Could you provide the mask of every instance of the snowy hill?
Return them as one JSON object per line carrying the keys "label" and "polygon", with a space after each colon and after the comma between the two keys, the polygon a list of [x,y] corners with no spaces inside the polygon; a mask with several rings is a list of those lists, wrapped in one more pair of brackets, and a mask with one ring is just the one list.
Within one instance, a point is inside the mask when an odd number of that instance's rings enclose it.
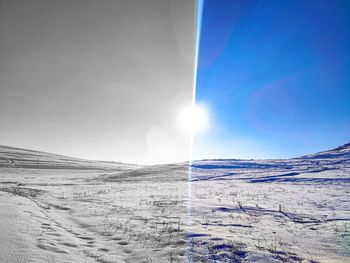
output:
{"label": "snowy hill", "polygon": [[132,168],[136,165],[114,162],[94,161],[76,158],[55,154],[38,151],[31,150],[5,146],[0,146],[0,167],[27,168],[52,169],[90,169],[105,170],[123,168]]}
{"label": "snowy hill", "polygon": [[[350,166],[350,144],[346,144],[334,149],[304,156],[290,159],[253,160],[204,160],[192,162],[192,180],[223,180],[238,179],[247,180],[253,182],[268,182],[272,181],[287,182],[304,182],[312,180],[327,180],[330,182],[349,182]],[[331,173],[326,171],[334,171]]]}
{"label": "snowy hill", "polygon": [[311,154],[306,156],[302,156],[305,158],[343,158],[349,158],[350,156],[350,143],[348,143],[334,149],[320,152],[315,154]]}

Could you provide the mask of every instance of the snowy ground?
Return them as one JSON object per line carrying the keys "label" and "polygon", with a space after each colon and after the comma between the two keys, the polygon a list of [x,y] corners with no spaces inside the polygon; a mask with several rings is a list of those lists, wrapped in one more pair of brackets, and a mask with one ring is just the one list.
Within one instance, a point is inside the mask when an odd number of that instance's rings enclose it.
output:
{"label": "snowy ground", "polygon": [[246,161],[224,160],[202,161],[194,163],[192,171],[192,191],[191,232],[202,235],[193,239],[195,260],[203,260],[211,257],[223,262],[233,262],[229,260],[243,258],[249,262],[299,262],[307,260],[311,262],[350,262],[350,144],[332,151],[289,160]]}
{"label": "snowy ground", "polygon": [[1,262],[301,262],[349,262],[350,255],[350,146],[331,151],[289,160],[242,161],[238,160],[207,160],[193,163],[190,179],[187,164],[148,166],[144,167],[118,163],[94,162],[43,153],[0,146],[0,231],[1,235],[0,250]]}

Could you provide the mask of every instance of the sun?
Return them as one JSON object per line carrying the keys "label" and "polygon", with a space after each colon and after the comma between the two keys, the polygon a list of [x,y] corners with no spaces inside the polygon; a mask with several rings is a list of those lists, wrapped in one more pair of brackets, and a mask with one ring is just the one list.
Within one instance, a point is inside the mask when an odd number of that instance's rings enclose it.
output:
{"label": "sun", "polygon": [[189,106],[183,109],[179,116],[180,125],[182,129],[192,134],[197,133],[204,130],[207,126],[208,125],[208,121],[207,112],[204,107],[194,105],[196,106]]}

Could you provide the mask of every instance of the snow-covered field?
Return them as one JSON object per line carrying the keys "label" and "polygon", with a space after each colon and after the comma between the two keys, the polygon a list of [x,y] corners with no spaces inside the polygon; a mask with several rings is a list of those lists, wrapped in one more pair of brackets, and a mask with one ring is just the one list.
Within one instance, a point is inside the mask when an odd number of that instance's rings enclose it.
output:
{"label": "snow-covered field", "polygon": [[150,166],[139,166],[120,163],[89,161],[51,154],[0,146],[0,262],[244,262],[350,262],[350,144],[335,150],[288,160],[207,160],[194,162],[190,168],[187,164],[178,164]]}

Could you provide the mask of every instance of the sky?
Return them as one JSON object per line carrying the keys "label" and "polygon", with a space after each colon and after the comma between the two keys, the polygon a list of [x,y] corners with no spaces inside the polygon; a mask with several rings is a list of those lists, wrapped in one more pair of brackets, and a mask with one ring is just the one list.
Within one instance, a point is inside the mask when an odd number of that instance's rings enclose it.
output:
{"label": "sky", "polygon": [[201,21],[199,26],[200,32],[197,40],[198,52],[196,95],[196,104],[206,107],[210,118],[210,128],[194,137],[193,159],[212,158],[281,158],[294,157],[336,147],[350,141],[350,1],[324,0],[307,1],[291,0],[250,1],[240,0],[204,0]]}
{"label": "sky", "polygon": [[[21,0],[11,1],[1,0],[0,6],[0,144],[90,159],[152,164],[207,158],[289,158],[333,148],[350,141],[350,18],[350,1],[331,0],[302,1],[296,0],[249,0],[196,0],[102,0]],[[206,110],[209,122],[206,129],[196,134],[191,145],[191,135],[179,126],[179,113],[194,102]]]}
{"label": "sky", "polygon": [[177,124],[178,113],[184,107],[192,103],[195,18],[195,2],[186,0],[102,0],[21,0],[11,1],[1,0],[0,5],[0,144],[50,152],[88,159],[146,163],[160,163],[187,160],[190,154],[189,134],[182,131]]}

